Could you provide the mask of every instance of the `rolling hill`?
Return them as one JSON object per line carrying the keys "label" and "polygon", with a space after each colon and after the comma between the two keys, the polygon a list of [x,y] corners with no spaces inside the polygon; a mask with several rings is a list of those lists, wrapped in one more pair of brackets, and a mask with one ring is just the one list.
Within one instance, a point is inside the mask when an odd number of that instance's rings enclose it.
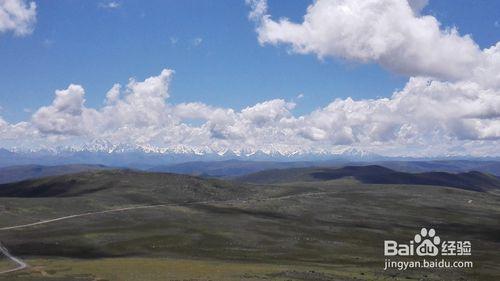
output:
{"label": "rolling hill", "polygon": [[[222,280],[279,280],[416,280],[495,280],[499,273],[498,265],[500,198],[497,194],[455,188],[407,184],[374,184],[339,176],[349,170],[360,178],[395,172],[382,167],[372,166],[364,169],[346,167],[342,173],[312,167],[307,174],[311,179],[305,181],[300,169],[282,170],[296,172],[298,181],[283,183],[279,185],[251,184],[167,173],[151,173],[128,170],[102,170],[55,176],[0,185],[0,241],[14,255],[24,260],[31,267],[23,271],[0,275],[0,280],[81,280]],[[474,270],[430,271],[421,269],[409,271],[384,271],[383,240],[409,241],[421,227],[434,227],[442,239],[473,241]],[[290,179],[291,172],[282,173],[282,181]],[[0,269],[10,267],[0,259]]]}
{"label": "rolling hill", "polygon": [[[484,173],[492,174],[496,176],[500,176],[500,161],[482,160],[445,160],[423,161],[416,161],[385,161],[373,162],[372,164],[383,166],[397,171],[417,173],[424,172],[441,172],[460,173],[472,171],[478,171]],[[371,163],[359,163],[362,165],[368,165]]]}
{"label": "rolling hill", "polygon": [[42,178],[0,185],[0,197],[31,198],[45,198],[78,197],[84,195],[112,201],[132,203],[175,202],[199,201],[231,198],[229,193],[233,192],[235,196],[249,193],[251,188],[239,188],[239,184],[230,184],[220,180],[212,179],[208,180],[187,175],[163,173],[149,173],[131,170],[96,170]]}
{"label": "rolling hill", "polygon": [[111,168],[105,166],[99,165],[93,165],[75,164],[73,165],[45,166],[41,165],[24,165],[18,166],[0,167],[0,184],[21,181],[23,180],[41,178],[51,176],[68,174],[81,172],[86,171],[109,169]]}
{"label": "rolling hill", "polygon": [[340,168],[304,168],[282,169],[269,170],[238,177],[237,181],[262,184],[271,184],[292,182],[325,181],[351,177],[363,183],[372,184],[392,184],[415,185],[421,185],[444,186],[476,191],[486,191],[500,188],[500,180],[494,176],[473,171],[471,172],[454,174],[442,172],[408,173],[395,171],[378,165],[370,165],[368,166],[348,166]]}

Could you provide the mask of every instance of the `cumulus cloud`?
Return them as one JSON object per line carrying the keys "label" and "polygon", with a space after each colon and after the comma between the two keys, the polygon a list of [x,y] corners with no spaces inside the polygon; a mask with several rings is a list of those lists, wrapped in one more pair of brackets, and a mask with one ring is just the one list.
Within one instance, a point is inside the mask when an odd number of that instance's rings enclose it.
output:
{"label": "cumulus cloud", "polygon": [[[331,152],[341,147],[357,147],[384,154],[408,155],[412,153],[441,154],[457,147],[467,147],[468,154],[479,153],[471,143],[482,142],[477,147],[488,152],[499,143],[500,135],[500,92],[482,86],[475,82],[446,82],[420,77],[411,78],[405,87],[388,98],[368,100],[336,99],[326,106],[301,116],[294,116],[295,103],[281,99],[268,100],[237,110],[230,108],[216,107],[197,102],[174,104],[168,102],[170,81],[174,71],[166,69],[157,76],[153,76],[142,81],[131,79],[125,87],[115,84],[106,94],[106,104],[99,108],[88,108],[85,104],[85,92],[82,86],[72,84],[66,89],[56,91],[54,100],[51,105],[39,108],[32,116],[31,121],[12,125],[0,118],[1,139],[4,144],[8,136],[12,138],[17,134],[28,134],[34,142],[38,141],[46,146],[76,143],[87,143],[97,139],[117,144],[135,145],[174,150],[180,147],[187,147],[195,151],[215,152],[220,153],[230,150],[242,153],[253,153],[257,151],[289,153],[305,152]],[[192,119],[200,120],[197,124],[189,123]],[[430,152],[428,146],[440,147]],[[415,151],[408,151],[411,146]]]}
{"label": "cumulus cloud", "polygon": [[121,85],[117,83],[118,84],[114,84],[112,88],[106,93],[106,104],[110,105],[115,103],[119,98],[121,87]]}
{"label": "cumulus cloud", "polygon": [[18,36],[23,36],[33,33],[34,25],[36,21],[36,2],[27,2],[23,0],[0,0],[0,33],[11,31]]}
{"label": "cumulus cloud", "polygon": [[378,63],[395,72],[415,76],[428,76],[445,79],[461,79],[472,75],[472,70],[485,61],[480,49],[469,35],[461,36],[456,28],[443,28],[437,19],[432,16],[418,14],[428,1],[384,0],[318,0],[309,6],[302,22],[297,23],[284,18],[275,21],[266,11],[266,1],[249,1],[253,9],[249,16],[257,22],[258,41],[262,44],[286,44],[291,46],[291,51],[304,54],[314,54],[321,58],[330,57],[338,57],[363,63],[370,62]]}
{"label": "cumulus cloud", "polygon": [[393,142],[405,144],[424,143],[431,144],[453,139],[458,140],[475,140],[498,139],[498,125],[500,125],[500,92],[482,88],[479,84],[468,82],[453,83],[436,81],[424,78],[411,78],[403,90],[393,94],[391,98],[355,101],[351,99],[338,100],[304,118],[303,128],[316,128],[311,135],[311,139],[320,140],[329,139],[335,143],[337,139],[350,143],[363,143],[368,145],[372,143]]}
{"label": "cumulus cloud", "polygon": [[78,135],[83,134],[86,130],[84,115],[88,114],[88,110],[84,106],[84,91],[83,86],[71,84],[66,90],[56,90],[56,96],[52,104],[49,106],[42,107],[35,112],[32,117],[32,123],[41,133],[52,134],[61,134]]}
{"label": "cumulus cloud", "polygon": [[16,124],[10,124],[6,121],[0,116],[0,144],[6,147],[32,147],[34,139],[38,138],[37,133],[34,129],[33,131],[31,124],[28,122],[20,122]]}

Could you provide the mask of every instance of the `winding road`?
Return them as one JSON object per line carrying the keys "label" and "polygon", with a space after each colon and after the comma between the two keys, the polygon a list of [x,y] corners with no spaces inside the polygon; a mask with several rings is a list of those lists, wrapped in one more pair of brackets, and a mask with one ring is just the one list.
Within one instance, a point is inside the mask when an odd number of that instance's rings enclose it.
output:
{"label": "winding road", "polygon": [[[223,203],[243,203],[251,201],[263,201],[278,200],[299,197],[304,197],[327,194],[332,192],[307,192],[309,193],[296,194],[274,197],[258,199],[238,200],[223,200],[201,201],[181,203],[171,203],[163,204],[145,205],[126,207],[92,212],[88,212],[54,218],[26,224],[4,227],[0,228],[0,231],[4,231],[31,227],[71,219],[96,215],[110,213],[122,212],[140,209],[144,209],[166,207],[182,206],[200,204]],[[0,242],[0,253],[4,255],[18,265],[16,268],[3,271],[0,271],[0,274],[3,274],[21,270],[26,268],[29,266],[20,259],[11,255],[7,248]]]}
{"label": "winding road", "polygon": [[43,220],[37,222],[19,225],[5,227],[1,227],[0,231],[13,230],[51,223],[66,220],[82,217],[90,216],[109,213],[121,212],[142,209],[182,206],[201,204],[224,203],[239,203],[253,201],[264,201],[279,200],[298,197],[305,197],[317,195],[322,195],[327,194],[332,192],[309,192],[307,193],[295,194],[276,197],[265,198],[259,199],[237,200],[222,200],[200,201],[181,203],[154,204],[152,205],[143,205],[110,209],[101,211],[89,212],[65,216],[60,217],[51,219]]}
{"label": "winding road", "polygon": [[1,253],[9,259],[11,260],[18,265],[17,267],[12,269],[1,271],[0,270],[0,274],[3,274],[21,270],[27,268],[28,266],[25,262],[18,258],[11,255],[7,248],[0,242],[0,253]]}

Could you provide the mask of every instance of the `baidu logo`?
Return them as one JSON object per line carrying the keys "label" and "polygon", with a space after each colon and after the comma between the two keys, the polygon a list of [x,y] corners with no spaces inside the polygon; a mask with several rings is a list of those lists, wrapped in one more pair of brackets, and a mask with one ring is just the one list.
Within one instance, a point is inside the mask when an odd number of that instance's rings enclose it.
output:
{"label": "baidu logo", "polygon": [[452,256],[454,255],[463,256],[471,255],[471,245],[470,241],[442,241],[440,237],[436,235],[436,232],[434,228],[426,229],[428,228],[423,228],[415,235],[413,240],[409,241],[409,243],[399,243],[393,240],[384,240],[384,256],[413,256],[415,255],[424,257],[427,256],[434,257],[440,254]]}
{"label": "baidu logo", "polygon": [[[411,268],[473,268],[473,262],[469,260],[459,259],[445,259],[446,256],[455,256],[454,258],[461,256],[471,256],[471,241],[465,241],[444,240],[436,234],[435,228],[421,228],[419,232],[407,243],[399,243],[393,240],[384,240],[384,254],[386,257],[384,263],[384,270],[394,269],[401,270],[405,270]],[[399,259],[397,257],[413,257],[411,258]]]}
{"label": "baidu logo", "polygon": [[440,245],[441,241],[439,236],[436,236],[436,233],[434,229],[427,230],[426,228],[421,228],[420,234],[416,234],[414,238],[415,243],[419,244],[416,249],[416,254],[419,256],[437,256],[439,252],[438,246]]}

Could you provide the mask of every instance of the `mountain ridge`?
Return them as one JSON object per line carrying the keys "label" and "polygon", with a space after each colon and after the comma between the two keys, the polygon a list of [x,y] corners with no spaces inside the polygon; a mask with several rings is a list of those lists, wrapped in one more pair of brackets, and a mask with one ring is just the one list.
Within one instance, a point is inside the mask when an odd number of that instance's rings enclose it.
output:
{"label": "mountain ridge", "polygon": [[15,182],[32,179],[75,173],[94,170],[111,169],[111,168],[106,166],[100,165],[78,164],[71,164],[67,165],[46,166],[42,165],[20,165],[4,167],[0,167],[0,184]]}
{"label": "mountain ridge", "polygon": [[334,180],[350,177],[367,184],[401,184],[442,186],[484,192],[495,189],[500,189],[500,179],[492,175],[486,174],[476,171],[472,171],[461,173],[434,172],[412,173],[401,172],[377,165],[370,165],[366,166],[347,166],[340,168],[311,167],[307,168],[278,169],[263,171],[235,178],[236,181],[248,183],[261,184],[274,184],[294,182],[316,182]]}

